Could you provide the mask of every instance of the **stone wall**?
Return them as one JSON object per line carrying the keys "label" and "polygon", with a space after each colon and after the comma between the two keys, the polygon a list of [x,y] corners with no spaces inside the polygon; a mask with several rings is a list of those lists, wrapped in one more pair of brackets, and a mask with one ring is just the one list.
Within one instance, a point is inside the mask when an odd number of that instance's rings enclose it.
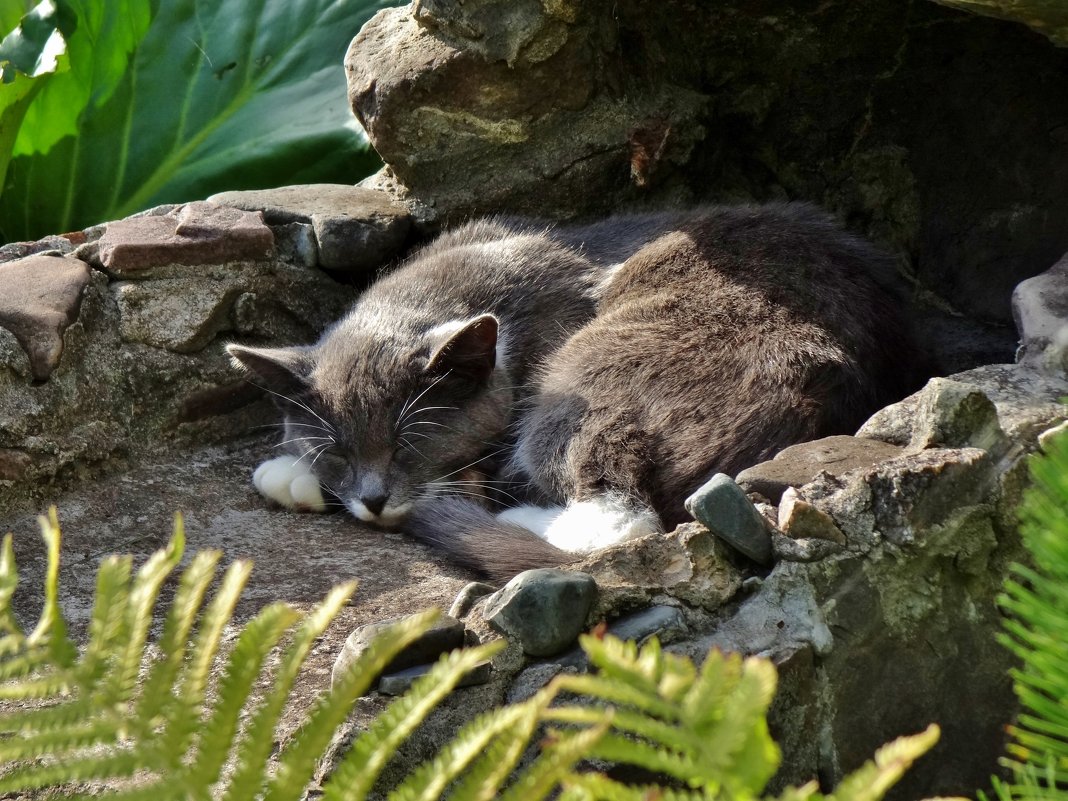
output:
{"label": "stone wall", "polygon": [[902,254],[907,271],[918,281],[917,296],[993,325],[994,339],[951,370],[1010,357],[1009,296],[1016,283],[1047,268],[1068,246],[1068,201],[1060,190],[1067,178],[1068,96],[1061,90],[1068,54],[1021,25],[972,15],[919,0],[725,2],[708,5],[685,0],[569,3],[427,0],[378,13],[355,38],[346,60],[351,105],[388,167],[369,182],[415,201],[424,220],[433,222],[504,210],[554,218],[587,217],[634,206],[784,198],[812,200]]}

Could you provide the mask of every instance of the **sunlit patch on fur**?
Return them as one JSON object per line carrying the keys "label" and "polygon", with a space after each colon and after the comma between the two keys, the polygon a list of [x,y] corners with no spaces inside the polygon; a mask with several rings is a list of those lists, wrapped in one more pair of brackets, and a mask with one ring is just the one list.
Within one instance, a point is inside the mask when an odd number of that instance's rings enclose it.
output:
{"label": "sunlit patch on fur", "polygon": [[283,455],[261,463],[253,473],[253,484],[264,497],[287,508],[303,511],[325,511],[326,505],[318,480],[302,459],[291,455]]}
{"label": "sunlit patch on fur", "polygon": [[497,515],[497,521],[515,524],[523,527],[544,538],[545,534],[549,527],[564,511],[564,507],[542,507],[530,505],[525,505],[505,510]]}
{"label": "sunlit patch on fur", "polygon": [[651,510],[639,508],[620,495],[605,494],[586,501],[572,502],[555,518],[541,536],[551,544],[565,551],[584,553],[662,531],[658,519]]}

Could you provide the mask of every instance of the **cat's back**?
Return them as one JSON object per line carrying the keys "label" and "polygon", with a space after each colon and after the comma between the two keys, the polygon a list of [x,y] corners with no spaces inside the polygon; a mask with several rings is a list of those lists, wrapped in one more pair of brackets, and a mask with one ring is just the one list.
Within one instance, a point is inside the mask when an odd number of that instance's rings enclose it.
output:
{"label": "cat's back", "polygon": [[[628,475],[641,467],[658,512],[669,522],[681,519],[683,497],[712,472],[734,473],[792,443],[835,433],[850,433],[875,409],[910,392],[915,354],[897,299],[882,286],[892,282],[893,262],[874,247],[840,229],[828,216],[806,205],[782,204],[766,206],[714,207],[698,210],[638,251],[616,271],[601,298],[598,316],[558,350],[543,375],[542,397],[547,401],[530,416],[528,431],[545,431],[557,408],[571,408],[570,468],[555,471],[580,487],[598,483],[621,454],[628,454]],[[581,491],[572,486],[556,488],[566,497]],[[530,441],[548,449],[535,433]]]}

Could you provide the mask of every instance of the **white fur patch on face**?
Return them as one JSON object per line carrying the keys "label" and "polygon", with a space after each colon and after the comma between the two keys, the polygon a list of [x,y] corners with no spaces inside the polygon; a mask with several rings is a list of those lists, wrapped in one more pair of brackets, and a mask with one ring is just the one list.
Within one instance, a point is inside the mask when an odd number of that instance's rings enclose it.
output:
{"label": "white fur patch on face", "polygon": [[407,515],[411,508],[411,503],[407,502],[397,505],[388,504],[379,515],[373,514],[360,500],[353,498],[349,498],[344,501],[346,507],[353,516],[364,522],[375,523],[376,525],[389,528],[398,525]]}
{"label": "white fur patch on face", "polygon": [[526,505],[504,510],[496,516],[498,521],[514,524],[523,527],[544,538],[545,532],[558,516],[564,512],[564,507],[542,507],[530,505]]}
{"label": "white fur patch on face", "polygon": [[324,511],[326,506],[318,481],[305,462],[298,457],[290,455],[284,455],[266,461],[260,464],[253,473],[253,484],[264,497],[287,508],[303,511]]}
{"label": "white fur patch on face", "polygon": [[542,536],[551,544],[565,551],[585,553],[650,534],[662,532],[659,521],[651,509],[637,510],[620,495],[604,494],[587,501],[571,502],[551,523]]}

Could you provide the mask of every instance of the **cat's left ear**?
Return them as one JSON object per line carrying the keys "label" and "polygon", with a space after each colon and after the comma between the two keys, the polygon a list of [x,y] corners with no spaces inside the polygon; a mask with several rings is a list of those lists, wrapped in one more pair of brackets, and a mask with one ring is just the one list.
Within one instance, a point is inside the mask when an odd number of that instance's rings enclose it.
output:
{"label": "cat's left ear", "polygon": [[498,340],[499,323],[496,317],[489,313],[464,321],[457,321],[440,326],[430,333],[445,338],[434,350],[427,368],[427,372],[442,373],[446,372],[480,381],[487,379],[496,365],[496,351]]}
{"label": "cat's left ear", "polygon": [[306,347],[277,348],[253,348],[230,343],[226,348],[234,363],[252,373],[264,382],[268,389],[285,394],[290,394],[304,387],[311,365]]}

